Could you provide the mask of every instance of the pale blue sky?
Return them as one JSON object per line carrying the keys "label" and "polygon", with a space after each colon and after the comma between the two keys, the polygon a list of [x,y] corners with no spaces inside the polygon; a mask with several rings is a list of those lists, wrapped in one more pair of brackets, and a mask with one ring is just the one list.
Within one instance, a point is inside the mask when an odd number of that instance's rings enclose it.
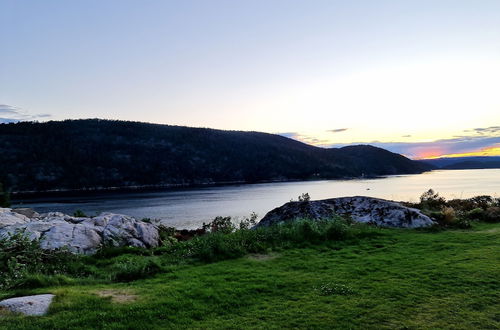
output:
{"label": "pale blue sky", "polygon": [[[0,0],[0,119],[40,120],[96,117],[228,129],[253,130],[284,133],[317,145],[359,142],[382,142],[423,143],[466,135],[478,139],[477,131],[463,131],[500,125],[500,1],[255,1],[115,1],[105,0],[39,1]],[[491,130],[489,137],[499,137],[499,130]],[[491,140],[485,140],[483,147],[493,146]],[[329,131],[348,128],[336,134]]]}

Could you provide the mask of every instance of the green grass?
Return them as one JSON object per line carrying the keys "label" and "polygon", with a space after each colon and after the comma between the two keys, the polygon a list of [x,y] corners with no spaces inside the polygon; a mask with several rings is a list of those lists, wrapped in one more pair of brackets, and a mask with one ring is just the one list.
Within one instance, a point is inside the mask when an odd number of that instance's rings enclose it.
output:
{"label": "green grass", "polygon": [[[475,224],[472,230],[449,230],[434,232],[411,230],[379,229],[377,235],[369,235],[356,241],[329,241],[286,248],[277,246],[267,257],[244,257],[207,264],[201,262],[163,266],[162,271],[149,278],[129,282],[113,283],[98,280],[55,282],[55,286],[35,289],[21,289],[0,293],[4,297],[30,294],[53,293],[57,296],[46,317],[7,316],[0,320],[0,329],[70,328],[75,329],[247,328],[295,328],[312,329],[316,328],[411,329],[500,329],[500,224]],[[116,290],[136,297],[133,301],[117,303],[96,293],[103,290]],[[166,256],[145,256],[135,255],[132,257],[150,259],[160,264]]]}

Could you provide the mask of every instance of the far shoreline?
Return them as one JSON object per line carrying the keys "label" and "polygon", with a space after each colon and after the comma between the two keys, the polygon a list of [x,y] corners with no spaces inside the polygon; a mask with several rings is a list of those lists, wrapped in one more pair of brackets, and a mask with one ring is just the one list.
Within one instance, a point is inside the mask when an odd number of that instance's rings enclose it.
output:
{"label": "far shoreline", "polygon": [[126,186],[118,187],[98,187],[78,189],[62,189],[42,191],[29,191],[11,192],[11,198],[12,204],[20,204],[34,202],[48,202],[57,199],[84,197],[102,196],[116,194],[142,193],[145,192],[160,192],[206,188],[247,185],[278,183],[312,182],[329,181],[370,180],[381,179],[391,177],[411,175],[416,175],[441,171],[461,171],[469,169],[433,169],[435,170],[426,171],[419,173],[405,173],[375,176],[368,176],[333,178],[294,179],[288,180],[265,180],[252,182],[246,181],[226,181],[218,182],[175,184],[149,185]]}

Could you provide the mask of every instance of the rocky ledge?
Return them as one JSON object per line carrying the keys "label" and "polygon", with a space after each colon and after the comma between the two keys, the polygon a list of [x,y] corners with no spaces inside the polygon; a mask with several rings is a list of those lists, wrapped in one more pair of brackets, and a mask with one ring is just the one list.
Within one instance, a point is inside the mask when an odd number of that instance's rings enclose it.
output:
{"label": "rocky ledge", "polygon": [[28,212],[24,209],[19,211],[7,208],[0,208],[0,237],[4,238],[21,231],[31,239],[39,239],[42,248],[49,249],[67,248],[70,252],[80,254],[94,254],[101,246],[131,246],[148,248],[157,246],[159,241],[158,229],[155,225],[124,215],[104,213],[96,217],[75,217],[56,212],[41,214],[34,212]]}
{"label": "rocky ledge", "polygon": [[255,227],[269,226],[302,218],[307,218],[317,220],[330,218],[335,215],[350,216],[354,221],[372,224],[383,227],[406,228],[415,228],[432,226],[436,223],[430,218],[422,213],[418,209],[406,207],[397,202],[369,197],[358,196],[354,197],[348,197],[336,198],[314,201],[289,202],[269,212],[265,216]]}

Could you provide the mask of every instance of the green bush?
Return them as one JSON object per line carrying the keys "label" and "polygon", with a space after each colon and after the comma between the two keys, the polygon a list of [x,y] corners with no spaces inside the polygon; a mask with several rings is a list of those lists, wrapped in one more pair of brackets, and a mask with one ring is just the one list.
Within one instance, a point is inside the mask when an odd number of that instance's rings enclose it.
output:
{"label": "green bush", "polygon": [[500,207],[494,206],[487,208],[484,214],[484,221],[491,222],[500,222]]}
{"label": "green bush", "polygon": [[481,208],[475,208],[470,211],[466,213],[466,217],[471,220],[481,221],[484,220],[485,216],[485,211]]}
{"label": "green bush", "polygon": [[26,279],[29,274],[37,274],[54,275],[68,272],[74,265],[74,264],[80,257],[72,254],[64,250],[42,250],[38,240],[32,240],[22,232],[18,232],[6,238],[0,238],[0,270],[0,287],[5,289],[14,287]]}
{"label": "green bush", "polygon": [[85,218],[88,217],[82,210],[76,210],[73,215],[75,217],[81,217]]}
{"label": "green bush", "polygon": [[436,191],[435,193],[433,189],[429,189],[429,190],[423,193],[420,197],[420,205],[419,205],[421,209],[433,210],[437,210],[442,208],[446,204],[446,200],[442,197]]}

